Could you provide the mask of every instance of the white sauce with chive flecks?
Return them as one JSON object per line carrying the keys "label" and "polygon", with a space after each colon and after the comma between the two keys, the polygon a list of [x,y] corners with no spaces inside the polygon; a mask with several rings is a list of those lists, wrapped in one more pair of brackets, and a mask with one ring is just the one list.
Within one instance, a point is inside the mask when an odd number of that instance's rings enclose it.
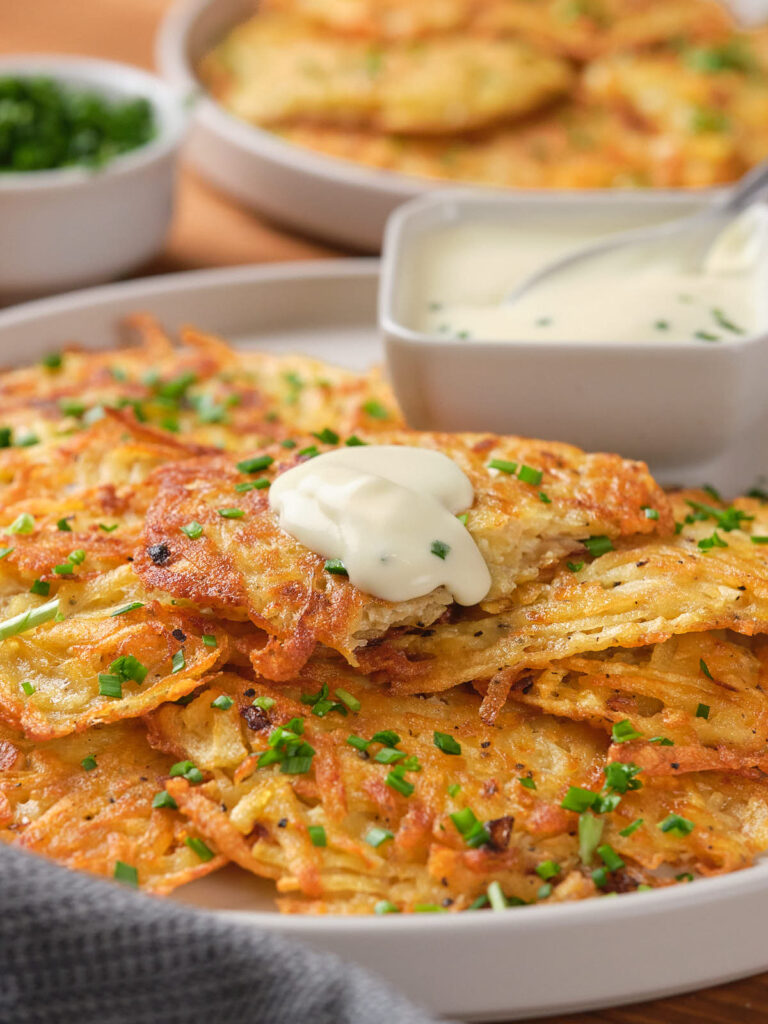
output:
{"label": "white sauce with chive flecks", "polygon": [[330,561],[340,560],[351,582],[363,591],[384,600],[399,602],[421,597],[444,585],[460,605],[475,605],[487,594],[491,583],[490,572],[472,536],[456,515],[470,508],[475,496],[469,479],[454,461],[439,451],[396,445],[367,445],[327,451],[283,473],[271,486],[269,500],[283,530],[307,547]]}
{"label": "white sauce with chive flecks", "polygon": [[725,343],[768,331],[768,210],[762,206],[750,208],[726,228],[707,253],[673,239],[617,250],[570,267],[512,302],[507,299],[515,285],[551,261],[609,234],[582,227],[523,224],[515,227],[491,223],[466,223],[437,230],[422,240],[414,288],[415,301],[409,326],[434,336],[472,341],[662,343],[666,342]]}

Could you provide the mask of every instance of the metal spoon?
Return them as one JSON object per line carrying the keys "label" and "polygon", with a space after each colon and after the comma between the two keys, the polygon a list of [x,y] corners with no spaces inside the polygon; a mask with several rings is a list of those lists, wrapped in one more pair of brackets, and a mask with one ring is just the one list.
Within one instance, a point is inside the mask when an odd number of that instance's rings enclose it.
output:
{"label": "metal spoon", "polygon": [[681,244],[694,246],[699,255],[703,255],[733,217],[746,208],[757,194],[768,185],[768,160],[751,170],[723,197],[691,215],[656,225],[629,230],[579,248],[560,258],[549,263],[522,280],[507,296],[505,301],[511,303],[517,301],[531,290],[549,282],[559,274],[589,260],[634,246],[663,242],[673,244],[678,248]]}

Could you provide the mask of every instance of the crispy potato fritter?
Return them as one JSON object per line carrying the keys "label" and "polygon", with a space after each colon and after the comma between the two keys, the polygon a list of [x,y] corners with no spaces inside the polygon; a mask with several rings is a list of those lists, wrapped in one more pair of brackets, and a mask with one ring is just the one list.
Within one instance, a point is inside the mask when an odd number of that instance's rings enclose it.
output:
{"label": "crispy potato fritter", "polygon": [[[410,432],[379,373],[355,374],[302,357],[233,350],[218,339],[187,328],[177,346],[147,317],[133,317],[127,329],[139,343],[109,351],[53,353],[39,365],[0,376],[0,840],[160,894],[230,862],[275,882],[279,909],[289,913],[452,912],[571,900],[665,886],[747,867],[768,848],[768,505],[759,494],[729,503],[710,490],[664,493],[643,464],[562,444],[521,438]],[[418,446],[446,453],[468,475],[475,497],[464,523],[488,565],[492,586],[480,605],[459,608],[444,587],[400,604],[368,596],[281,528],[267,497],[277,475],[346,443]]]}

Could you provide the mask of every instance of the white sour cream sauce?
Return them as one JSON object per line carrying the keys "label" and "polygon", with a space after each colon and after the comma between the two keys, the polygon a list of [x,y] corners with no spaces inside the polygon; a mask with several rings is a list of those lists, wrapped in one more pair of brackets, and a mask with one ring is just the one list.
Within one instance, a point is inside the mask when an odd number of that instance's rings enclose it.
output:
{"label": "white sour cream sauce", "polygon": [[469,531],[456,516],[470,507],[475,497],[470,481],[456,463],[441,452],[405,446],[367,445],[326,452],[290,469],[276,479],[270,488],[269,501],[283,530],[326,559],[340,559],[351,582],[363,591],[385,600],[399,602],[425,595],[444,585],[460,605],[474,605],[487,594],[491,583],[489,570]]}
{"label": "white sour cream sauce", "polygon": [[748,210],[724,231],[707,254],[697,254],[669,242],[612,253],[568,270],[510,304],[505,298],[514,286],[546,263],[612,232],[593,230],[583,225],[561,228],[529,222],[510,227],[489,222],[451,226],[424,238],[419,256],[419,279],[413,316],[415,329],[440,336],[497,341],[607,341],[631,343],[654,341],[726,342],[768,329],[768,208],[759,207]]}

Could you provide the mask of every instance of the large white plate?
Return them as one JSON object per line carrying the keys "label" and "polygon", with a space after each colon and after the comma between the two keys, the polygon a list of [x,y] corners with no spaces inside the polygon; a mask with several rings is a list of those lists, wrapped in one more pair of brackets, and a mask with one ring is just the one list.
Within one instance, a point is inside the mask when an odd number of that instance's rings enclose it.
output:
{"label": "large white plate", "polygon": [[[281,917],[271,908],[271,887],[232,867],[179,892],[178,899],[337,953],[380,974],[435,1011],[456,1018],[499,1020],[567,1012],[662,996],[734,979],[768,968],[764,921],[768,918],[768,862],[740,873],[655,892],[623,895],[560,906],[522,907],[505,912],[348,918]],[[298,350],[360,368],[382,357],[375,325],[377,264],[368,260],[203,271],[112,285],[48,299],[0,312],[0,363],[21,363],[76,339],[89,347],[111,345],[119,336],[118,319],[132,310],[148,310],[156,315],[171,329],[189,321],[243,343],[277,351]]]}
{"label": "large white plate", "polygon": [[[235,25],[249,17],[258,7],[258,0],[177,0],[167,13],[157,38],[156,55],[158,67],[167,80],[186,96],[197,97],[184,155],[206,179],[239,201],[303,233],[310,234],[363,251],[378,253],[387,216],[402,202],[449,183],[371,168],[325,155],[291,143],[232,116],[203,93],[193,71],[199,59]],[[661,196],[680,195],[681,190],[614,189],[579,192],[586,197],[613,195],[640,204]],[[549,198],[572,197],[573,191],[546,190]],[[697,195],[714,197],[718,189],[697,190]],[[441,0],[413,0],[437,3]]]}

